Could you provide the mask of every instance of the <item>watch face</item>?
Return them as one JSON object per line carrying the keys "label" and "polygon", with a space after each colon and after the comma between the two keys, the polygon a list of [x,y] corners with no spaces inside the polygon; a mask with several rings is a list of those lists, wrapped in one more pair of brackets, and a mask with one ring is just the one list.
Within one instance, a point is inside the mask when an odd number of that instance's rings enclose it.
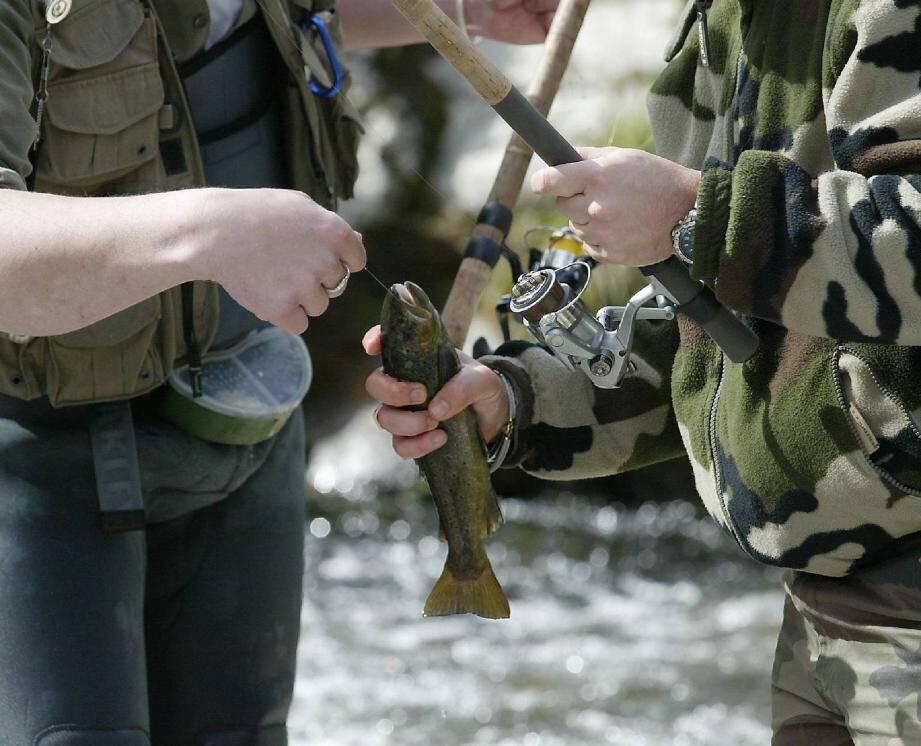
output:
{"label": "watch face", "polygon": [[689,262],[693,261],[694,237],[694,227],[691,226],[680,230],[678,240],[678,244],[680,252],[685,260]]}

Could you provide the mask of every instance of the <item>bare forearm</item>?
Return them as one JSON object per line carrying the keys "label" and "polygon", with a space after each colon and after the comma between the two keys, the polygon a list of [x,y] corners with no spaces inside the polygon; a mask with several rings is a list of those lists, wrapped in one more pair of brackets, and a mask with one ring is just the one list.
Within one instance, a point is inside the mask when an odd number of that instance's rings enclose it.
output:
{"label": "bare forearm", "polygon": [[342,218],[316,204],[300,191],[277,189],[191,189],[144,196],[105,198],[73,198],[0,189],[0,227],[6,240],[0,250],[0,330],[22,335],[41,336],[65,333],[87,325],[187,280],[210,280],[218,282],[239,302],[256,315],[296,334],[306,330],[309,316],[320,316],[331,301],[327,289],[339,285],[346,267],[351,272],[362,270],[366,259],[361,237]]}
{"label": "bare forearm", "polygon": [[[368,48],[399,46],[420,43],[423,39],[395,7],[387,0],[337,0],[337,10],[341,20],[346,48],[350,50]],[[436,0],[438,4],[452,20],[456,20],[456,0]]]}
{"label": "bare forearm", "polygon": [[32,336],[59,334],[83,327],[193,277],[193,223],[195,190],[145,196],[106,198],[75,198],[0,189],[0,223],[5,238],[0,256],[0,330]]}

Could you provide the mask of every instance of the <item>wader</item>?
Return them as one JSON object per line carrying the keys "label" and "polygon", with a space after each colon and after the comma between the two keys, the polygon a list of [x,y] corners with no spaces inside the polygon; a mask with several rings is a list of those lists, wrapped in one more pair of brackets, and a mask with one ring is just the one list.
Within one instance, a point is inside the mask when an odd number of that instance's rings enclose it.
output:
{"label": "wader", "polygon": [[[276,437],[253,446],[224,446],[200,440],[156,418],[149,396],[130,401],[133,424],[127,431],[124,416],[100,416],[105,404],[53,409],[44,398],[29,402],[2,396],[0,402],[0,698],[3,712],[0,743],[11,746],[244,746],[281,746],[287,743],[285,720],[292,695],[299,624],[303,557],[305,448],[302,416],[298,410]],[[289,184],[283,165],[280,101],[275,92],[277,54],[259,17],[221,44],[184,66],[182,72],[202,149],[207,182],[216,186],[277,187]],[[147,529],[107,534],[100,529],[100,499],[105,499],[105,477],[116,501],[137,492]],[[262,323],[223,294],[217,346],[229,345]]]}

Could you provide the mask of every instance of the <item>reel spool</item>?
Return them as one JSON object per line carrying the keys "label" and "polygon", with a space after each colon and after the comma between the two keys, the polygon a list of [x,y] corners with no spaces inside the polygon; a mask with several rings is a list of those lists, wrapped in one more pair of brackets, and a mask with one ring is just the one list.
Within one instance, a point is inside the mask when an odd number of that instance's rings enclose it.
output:
{"label": "reel spool", "polygon": [[[519,315],[529,332],[572,369],[580,368],[596,387],[603,388],[616,388],[635,367],[630,359],[637,319],[674,320],[675,307],[662,288],[652,283],[636,293],[625,306],[603,307],[594,317],[581,299],[591,279],[591,266],[584,262],[574,262],[557,269],[543,268],[522,275],[511,291],[510,310]],[[569,284],[574,274],[580,278],[578,284]],[[652,299],[657,301],[657,307],[645,307]]]}

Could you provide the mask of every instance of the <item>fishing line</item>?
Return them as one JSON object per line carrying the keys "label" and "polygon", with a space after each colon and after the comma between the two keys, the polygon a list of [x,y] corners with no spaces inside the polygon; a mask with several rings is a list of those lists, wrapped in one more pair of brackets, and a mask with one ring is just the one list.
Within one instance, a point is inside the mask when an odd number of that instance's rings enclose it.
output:
{"label": "fishing line", "polygon": [[385,284],[374,272],[370,270],[366,264],[363,272],[365,272],[379,285],[385,290],[385,292],[395,298],[404,305],[410,307],[412,306],[399,295],[392,287]]}
{"label": "fishing line", "polygon": [[366,264],[364,271],[388,293],[393,293],[391,287],[385,284]]}

